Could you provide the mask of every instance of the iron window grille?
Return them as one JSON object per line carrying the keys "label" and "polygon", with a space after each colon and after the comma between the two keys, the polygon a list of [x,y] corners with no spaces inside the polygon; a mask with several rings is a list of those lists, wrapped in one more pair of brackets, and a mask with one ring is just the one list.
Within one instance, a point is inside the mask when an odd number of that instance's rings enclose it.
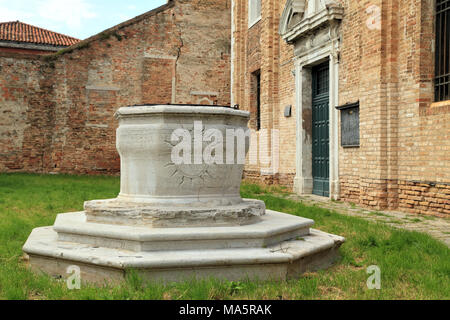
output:
{"label": "iron window grille", "polygon": [[450,0],[436,0],[436,46],[435,69],[435,101],[441,101],[450,100]]}
{"label": "iron window grille", "polygon": [[257,131],[259,131],[261,130],[261,75],[259,71],[256,75],[257,88],[256,93],[256,114],[256,119],[257,125],[256,123]]}

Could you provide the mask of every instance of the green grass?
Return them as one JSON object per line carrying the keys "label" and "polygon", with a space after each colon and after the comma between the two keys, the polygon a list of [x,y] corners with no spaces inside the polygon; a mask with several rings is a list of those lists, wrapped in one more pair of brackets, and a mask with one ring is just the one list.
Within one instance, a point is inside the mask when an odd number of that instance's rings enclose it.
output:
{"label": "green grass", "polygon": [[[0,299],[214,299],[423,299],[450,299],[450,263],[449,248],[426,234],[397,230],[383,224],[377,224],[353,217],[345,216],[317,207],[311,207],[272,195],[287,192],[281,188],[277,190],[244,183],[242,190],[243,197],[263,199],[270,209],[314,219],[318,229],[347,237],[347,241],[341,249],[342,258],[336,265],[328,270],[307,274],[300,279],[283,282],[263,282],[253,281],[231,282],[214,280],[196,281],[187,279],[185,283],[165,285],[145,282],[134,273],[130,273],[126,281],[118,286],[83,286],[81,290],[68,290],[64,282],[46,276],[32,274],[26,267],[21,249],[33,228],[52,225],[57,213],[83,210],[83,201],[116,197],[119,190],[119,179],[112,177],[51,176],[18,174],[2,174],[0,178]],[[368,277],[366,270],[370,265],[378,265],[382,272],[382,290],[368,290],[366,284]]]}
{"label": "green grass", "polygon": [[371,212],[368,214],[377,216],[382,217],[386,217],[390,218],[390,216],[380,212]]}
{"label": "green grass", "polygon": [[404,221],[414,223],[418,223],[422,222],[422,220],[418,218],[411,219],[409,218],[403,218]]}

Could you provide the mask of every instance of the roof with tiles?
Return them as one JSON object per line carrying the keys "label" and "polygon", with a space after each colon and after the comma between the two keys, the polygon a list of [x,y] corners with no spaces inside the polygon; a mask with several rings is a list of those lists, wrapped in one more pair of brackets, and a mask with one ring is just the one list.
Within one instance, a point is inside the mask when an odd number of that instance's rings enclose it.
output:
{"label": "roof with tiles", "polygon": [[13,22],[8,22],[0,23],[0,41],[10,41],[14,42],[38,44],[42,45],[59,46],[57,47],[66,46],[70,46],[81,41],[75,38],[41,28],[26,24],[19,21],[15,21]]}

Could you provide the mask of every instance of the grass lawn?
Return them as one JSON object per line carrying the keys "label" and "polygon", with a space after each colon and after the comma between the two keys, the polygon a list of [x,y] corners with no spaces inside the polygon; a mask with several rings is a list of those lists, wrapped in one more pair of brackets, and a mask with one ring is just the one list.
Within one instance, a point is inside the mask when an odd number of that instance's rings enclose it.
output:
{"label": "grass lawn", "polygon": [[[276,190],[245,184],[242,189],[243,197],[263,199],[270,209],[314,219],[318,229],[346,237],[347,241],[341,249],[342,259],[330,270],[306,274],[302,279],[283,282],[244,282],[235,283],[213,280],[165,285],[144,282],[133,274],[120,286],[89,287],[84,285],[81,290],[69,291],[64,282],[42,275],[35,275],[27,270],[21,249],[33,228],[52,225],[57,214],[82,210],[84,201],[117,197],[120,179],[112,177],[90,177],[13,174],[0,174],[0,299],[195,299],[360,299],[450,299],[450,251],[448,247],[425,234],[397,230],[381,224],[375,224],[358,218],[341,215],[321,208],[304,206],[300,203],[279,198],[273,195]],[[366,283],[369,276],[365,270],[372,265],[380,266],[382,274],[382,290],[368,290]]]}

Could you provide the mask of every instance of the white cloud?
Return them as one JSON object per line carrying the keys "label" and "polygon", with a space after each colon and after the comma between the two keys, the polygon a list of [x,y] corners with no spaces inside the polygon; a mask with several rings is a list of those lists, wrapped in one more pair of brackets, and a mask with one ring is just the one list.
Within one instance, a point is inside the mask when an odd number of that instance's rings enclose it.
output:
{"label": "white cloud", "polygon": [[28,19],[30,19],[35,15],[32,13],[20,10],[15,10],[9,9],[3,6],[2,7],[2,2],[0,0],[0,22],[6,22],[20,20],[22,21]]}
{"label": "white cloud", "polygon": [[86,20],[96,18],[97,16],[91,5],[84,0],[40,0],[37,6],[37,14],[42,18],[46,19],[53,24],[57,23],[60,24],[66,24],[69,29],[76,30],[81,28]]}

